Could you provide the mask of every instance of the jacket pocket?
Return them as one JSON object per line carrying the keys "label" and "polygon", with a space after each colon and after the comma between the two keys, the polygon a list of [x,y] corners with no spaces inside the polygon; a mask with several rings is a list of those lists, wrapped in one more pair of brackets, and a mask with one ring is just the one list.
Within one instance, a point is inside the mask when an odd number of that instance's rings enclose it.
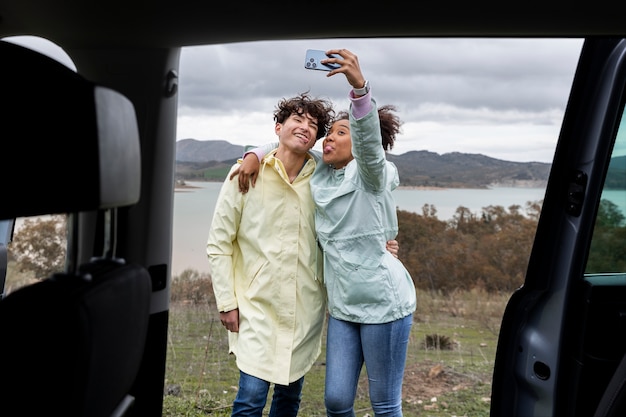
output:
{"label": "jacket pocket", "polygon": [[347,247],[343,249],[338,246],[338,250],[339,258],[335,269],[338,273],[336,274],[335,293],[346,305],[376,305],[387,302],[391,289],[389,282],[382,266],[382,254],[375,248],[370,248],[359,251],[349,250]]}

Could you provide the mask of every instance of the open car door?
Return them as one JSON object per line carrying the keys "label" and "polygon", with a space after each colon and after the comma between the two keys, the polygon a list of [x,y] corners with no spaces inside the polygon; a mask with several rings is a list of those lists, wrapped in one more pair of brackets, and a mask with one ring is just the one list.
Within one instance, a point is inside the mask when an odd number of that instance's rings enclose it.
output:
{"label": "open car door", "polygon": [[626,353],[626,128],[623,121],[626,75],[626,39],[587,38],[583,46],[558,142],[524,284],[509,300],[502,322],[494,368],[491,416],[573,416],[618,415],[621,396],[619,381],[624,376],[615,371]]}

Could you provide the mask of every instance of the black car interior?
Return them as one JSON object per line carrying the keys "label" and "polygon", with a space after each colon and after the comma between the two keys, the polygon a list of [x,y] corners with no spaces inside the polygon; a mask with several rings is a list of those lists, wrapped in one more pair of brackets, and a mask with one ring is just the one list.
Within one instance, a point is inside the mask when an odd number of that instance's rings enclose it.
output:
{"label": "black car interior", "polygon": [[[1,356],[4,362],[0,374],[3,407],[8,410],[19,410],[22,415],[100,416],[104,417],[123,416],[132,408],[135,396],[133,389],[144,351],[150,311],[151,279],[146,269],[116,256],[117,210],[127,209],[139,201],[141,166],[138,129],[133,106],[127,98],[117,92],[90,82],[56,61],[34,51],[6,42],[0,42],[0,55],[13,65],[0,65],[0,74],[7,83],[0,99],[5,131],[20,133],[9,145],[18,166],[28,167],[22,179],[6,186],[3,198],[16,203],[0,206],[0,219],[53,214],[67,214],[68,250],[66,270],[15,291],[0,300]],[[87,241],[103,255],[94,257],[83,254],[79,243]],[[96,216],[96,228],[82,228],[85,216]],[[43,184],[32,190],[24,190],[23,184]]]}

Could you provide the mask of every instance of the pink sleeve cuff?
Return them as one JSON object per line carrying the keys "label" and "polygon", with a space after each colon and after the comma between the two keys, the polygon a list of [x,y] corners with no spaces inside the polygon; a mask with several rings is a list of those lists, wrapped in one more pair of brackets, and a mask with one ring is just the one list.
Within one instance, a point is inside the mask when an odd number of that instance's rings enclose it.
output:
{"label": "pink sleeve cuff", "polygon": [[244,153],[243,158],[245,159],[246,156],[251,153],[254,153],[257,157],[260,163],[265,155],[265,153],[262,148],[258,147],[253,149],[252,149]]}
{"label": "pink sleeve cuff", "polygon": [[352,113],[355,119],[359,119],[363,117],[369,113],[372,109],[371,94],[371,90],[363,96],[359,97],[354,97],[354,91],[350,90],[349,94],[349,98],[352,104]]}

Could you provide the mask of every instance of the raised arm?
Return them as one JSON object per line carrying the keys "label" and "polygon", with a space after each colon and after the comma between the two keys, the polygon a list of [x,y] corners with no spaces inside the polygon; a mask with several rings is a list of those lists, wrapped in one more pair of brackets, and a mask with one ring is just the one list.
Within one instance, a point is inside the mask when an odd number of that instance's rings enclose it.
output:
{"label": "raised arm", "polygon": [[339,67],[329,72],[328,76],[332,76],[340,73],[344,74],[352,89],[349,94],[350,104],[350,125],[352,156],[358,161],[357,168],[360,176],[369,189],[373,191],[378,191],[385,187],[385,153],[383,147],[380,126],[375,101],[372,97],[370,90],[369,83],[365,78],[361,70],[357,55],[346,49],[333,49],[325,52],[329,54],[333,54],[342,58],[330,58],[321,62],[326,63],[339,64]]}

